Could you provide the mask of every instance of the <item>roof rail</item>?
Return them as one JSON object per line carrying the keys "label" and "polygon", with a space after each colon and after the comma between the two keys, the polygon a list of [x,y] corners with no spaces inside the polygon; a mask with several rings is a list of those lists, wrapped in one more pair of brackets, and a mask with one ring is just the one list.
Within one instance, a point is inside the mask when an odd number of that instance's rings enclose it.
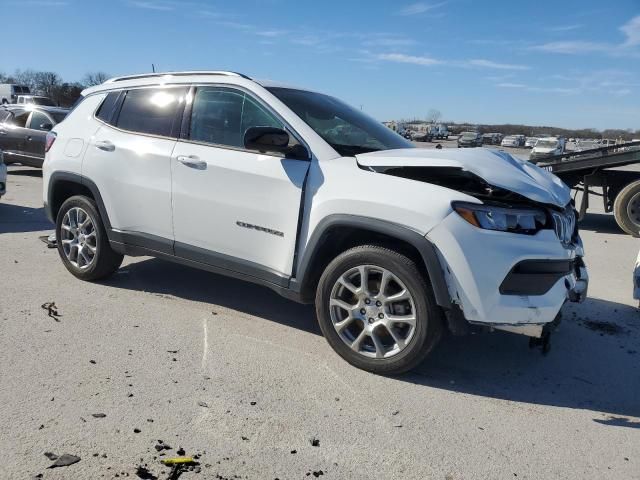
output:
{"label": "roof rail", "polygon": [[203,75],[212,75],[235,76],[241,77],[249,80],[253,80],[249,77],[240,73],[228,71],[182,71],[180,72],[165,72],[140,74],[116,77],[109,79],[104,82],[105,84],[128,80],[133,80],[147,78],[166,76],[180,76]]}

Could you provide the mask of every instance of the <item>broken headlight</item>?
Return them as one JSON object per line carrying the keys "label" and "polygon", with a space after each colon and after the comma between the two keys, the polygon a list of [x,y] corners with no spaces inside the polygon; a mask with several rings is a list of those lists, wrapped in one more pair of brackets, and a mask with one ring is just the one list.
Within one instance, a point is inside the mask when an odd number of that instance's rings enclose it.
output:
{"label": "broken headlight", "polygon": [[509,208],[483,204],[478,204],[462,202],[454,202],[452,205],[453,209],[465,220],[476,227],[489,230],[527,234],[533,234],[546,226],[547,222],[547,216],[544,210],[531,208]]}

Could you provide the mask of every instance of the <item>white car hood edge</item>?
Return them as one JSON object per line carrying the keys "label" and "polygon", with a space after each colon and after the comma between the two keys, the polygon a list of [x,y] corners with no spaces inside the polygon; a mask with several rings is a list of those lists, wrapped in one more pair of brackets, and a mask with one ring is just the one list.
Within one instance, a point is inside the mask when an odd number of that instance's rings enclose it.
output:
{"label": "white car hood edge", "polygon": [[455,149],[433,149],[409,148],[374,152],[356,155],[357,162],[362,166],[378,168],[388,167],[392,168],[403,167],[452,167],[473,173],[491,185],[519,194],[533,201],[557,206],[563,208],[570,202],[570,189],[555,175],[526,161],[520,160],[503,151],[484,148],[478,148],[461,150]]}

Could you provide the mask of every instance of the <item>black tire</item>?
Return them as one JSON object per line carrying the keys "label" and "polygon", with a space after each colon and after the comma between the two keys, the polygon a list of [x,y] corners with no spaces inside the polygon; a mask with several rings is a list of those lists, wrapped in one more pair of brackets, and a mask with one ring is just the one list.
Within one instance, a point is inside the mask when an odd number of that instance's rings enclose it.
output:
{"label": "black tire", "polygon": [[[88,281],[94,281],[106,278],[115,272],[120,266],[123,260],[123,255],[114,252],[110,246],[106,231],[96,205],[92,199],[84,196],[73,196],[66,200],[62,205],[58,212],[56,222],[56,230],[57,248],[60,256],[67,270],[75,276],[80,279]],[[79,207],[87,213],[94,227],[96,240],[96,251],[94,261],[87,267],[82,269],[72,263],[64,252],[61,232],[63,220],[66,213],[74,207]]]}
{"label": "black tire", "polygon": [[[432,290],[414,262],[406,256],[384,247],[372,245],[353,247],[339,255],[327,266],[320,279],[316,294],[316,311],[320,327],[327,341],[336,352],[349,363],[358,368],[381,375],[397,375],[414,368],[431,352],[442,336],[443,328],[443,314],[435,302]],[[346,272],[360,265],[371,265],[388,270],[402,281],[412,297],[415,307],[416,326],[412,337],[407,345],[399,353],[387,358],[370,358],[351,349],[342,339],[335,329],[331,319],[330,301],[332,289],[339,278]]]}
{"label": "black tire", "polygon": [[[614,215],[617,223],[623,231],[635,237],[640,237],[640,212],[640,196],[634,199],[636,195],[640,194],[640,179],[624,187],[617,195],[614,202]],[[629,209],[637,216],[635,219],[630,216]]]}

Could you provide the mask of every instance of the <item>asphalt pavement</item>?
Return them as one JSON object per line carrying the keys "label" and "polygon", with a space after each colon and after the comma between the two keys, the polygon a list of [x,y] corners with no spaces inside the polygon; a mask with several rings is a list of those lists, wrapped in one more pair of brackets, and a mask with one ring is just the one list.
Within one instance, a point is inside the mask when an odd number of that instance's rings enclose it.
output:
{"label": "asphalt pavement", "polygon": [[[287,301],[268,289],[147,257],[129,258],[113,278],[94,284],[75,279],[64,268],[55,249],[50,249],[38,238],[53,231],[43,212],[41,171],[10,166],[7,195],[0,200],[0,270],[3,276],[0,298],[0,425],[1,478],[89,479],[104,478],[169,478],[169,469],[159,461],[179,454],[196,455],[199,465],[179,479],[480,479],[640,479],[640,315],[632,294],[632,271],[640,242],[620,232],[611,216],[595,209],[581,226],[591,278],[589,298],[583,305],[567,305],[549,355],[528,348],[527,338],[503,332],[445,339],[417,370],[396,378],[380,377],[355,369],[339,358],[322,338],[312,308]],[[69,466],[54,468],[46,453],[75,455],[81,460]],[[54,301],[53,312],[41,306]]]}

